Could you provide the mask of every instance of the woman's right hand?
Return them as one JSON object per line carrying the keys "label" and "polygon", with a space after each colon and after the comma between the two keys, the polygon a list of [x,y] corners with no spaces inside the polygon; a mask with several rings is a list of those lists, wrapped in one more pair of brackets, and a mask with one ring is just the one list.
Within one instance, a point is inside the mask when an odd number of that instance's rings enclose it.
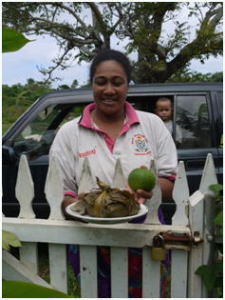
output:
{"label": "woman's right hand", "polygon": [[147,200],[151,198],[152,197],[152,193],[150,190],[150,192],[140,189],[138,189],[135,193],[134,191],[135,196],[135,200],[139,203],[144,204],[146,201]]}
{"label": "woman's right hand", "polygon": [[64,215],[68,216],[67,215],[65,210],[67,206],[78,201],[78,199],[73,197],[73,196],[68,195],[64,195],[64,198],[62,204],[62,210],[64,214]]}

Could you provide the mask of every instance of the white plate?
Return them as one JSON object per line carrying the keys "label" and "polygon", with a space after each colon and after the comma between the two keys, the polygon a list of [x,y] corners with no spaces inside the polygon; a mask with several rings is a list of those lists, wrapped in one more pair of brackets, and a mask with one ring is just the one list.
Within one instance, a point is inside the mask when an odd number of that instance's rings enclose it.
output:
{"label": "white plate", "polygon": [[140,208],[137,214],[130,216],[122,217],[108,218],[104,218],[92,217],[86,214],[85,215],[81,215],[80,213],[75,211],[71,209],[72,207],[74,208],[79,205],[80,205],[79,201],[74,203],[73,203],[66,207],[66,212],[71,216],[87,222],[89,223],[106,224],[113,224],[124,223],[129,221],[135,218],[140,217],[148,213],[148,209],[144,204],[140,204]]}

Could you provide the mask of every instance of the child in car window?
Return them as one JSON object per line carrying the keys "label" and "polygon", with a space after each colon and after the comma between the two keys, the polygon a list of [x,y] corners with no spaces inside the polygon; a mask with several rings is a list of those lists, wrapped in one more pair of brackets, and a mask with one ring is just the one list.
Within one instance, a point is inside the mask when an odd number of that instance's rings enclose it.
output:
{"label": "child in car window", "polygon": [[[172,136],[173,134],[173,120],[172,122],[173,107],[171,99],[170,99],[166,97],[161,97],[156,101],[155,106],[155,112],[163,121],[165,125],[171,134]],[[176,145],[178,146],[181,144],[182,140],[182,135],[180,126],[176,124]]]}

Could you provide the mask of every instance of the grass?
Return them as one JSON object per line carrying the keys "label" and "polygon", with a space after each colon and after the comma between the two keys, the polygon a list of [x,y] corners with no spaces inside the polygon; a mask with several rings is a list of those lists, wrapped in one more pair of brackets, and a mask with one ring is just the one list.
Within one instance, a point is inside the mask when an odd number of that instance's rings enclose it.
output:
{"label": "grass", "polygon": [[[38,253],[39,261],[39,270],[38,275],[44,280],[49,283],[50,283],[50,277],[49,264],[48,251],[47,244],[39,244],[38,250],[39,254]],[[79,286],[75,277],[75,275],[71,266],[68,262],[67,264],[67,268],[68,288],[68,295],[69,295],[75,298],[81,298]]]}

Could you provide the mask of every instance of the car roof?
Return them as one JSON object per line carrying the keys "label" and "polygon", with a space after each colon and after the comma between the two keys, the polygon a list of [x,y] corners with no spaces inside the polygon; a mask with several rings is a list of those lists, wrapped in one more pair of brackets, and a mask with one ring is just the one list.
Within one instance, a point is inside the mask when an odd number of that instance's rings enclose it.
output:
{"label": "car roof", "polygon": [[[142,84],[131,84],[128,90],[128,94],[157,93],[166,93],[183,92],[187,91],[190,92],[213,91],[221,91],[223,86],[221,82],[216,82],[214,83],[210,82],[206,82],[202,83],[164,83]],[[48,97],[76,96],[87,96],[92,95],[92,88],[76,88],[78,89],[73,89],[59,90],[51,92],[47,94],[40,98],[40,99]]]}

